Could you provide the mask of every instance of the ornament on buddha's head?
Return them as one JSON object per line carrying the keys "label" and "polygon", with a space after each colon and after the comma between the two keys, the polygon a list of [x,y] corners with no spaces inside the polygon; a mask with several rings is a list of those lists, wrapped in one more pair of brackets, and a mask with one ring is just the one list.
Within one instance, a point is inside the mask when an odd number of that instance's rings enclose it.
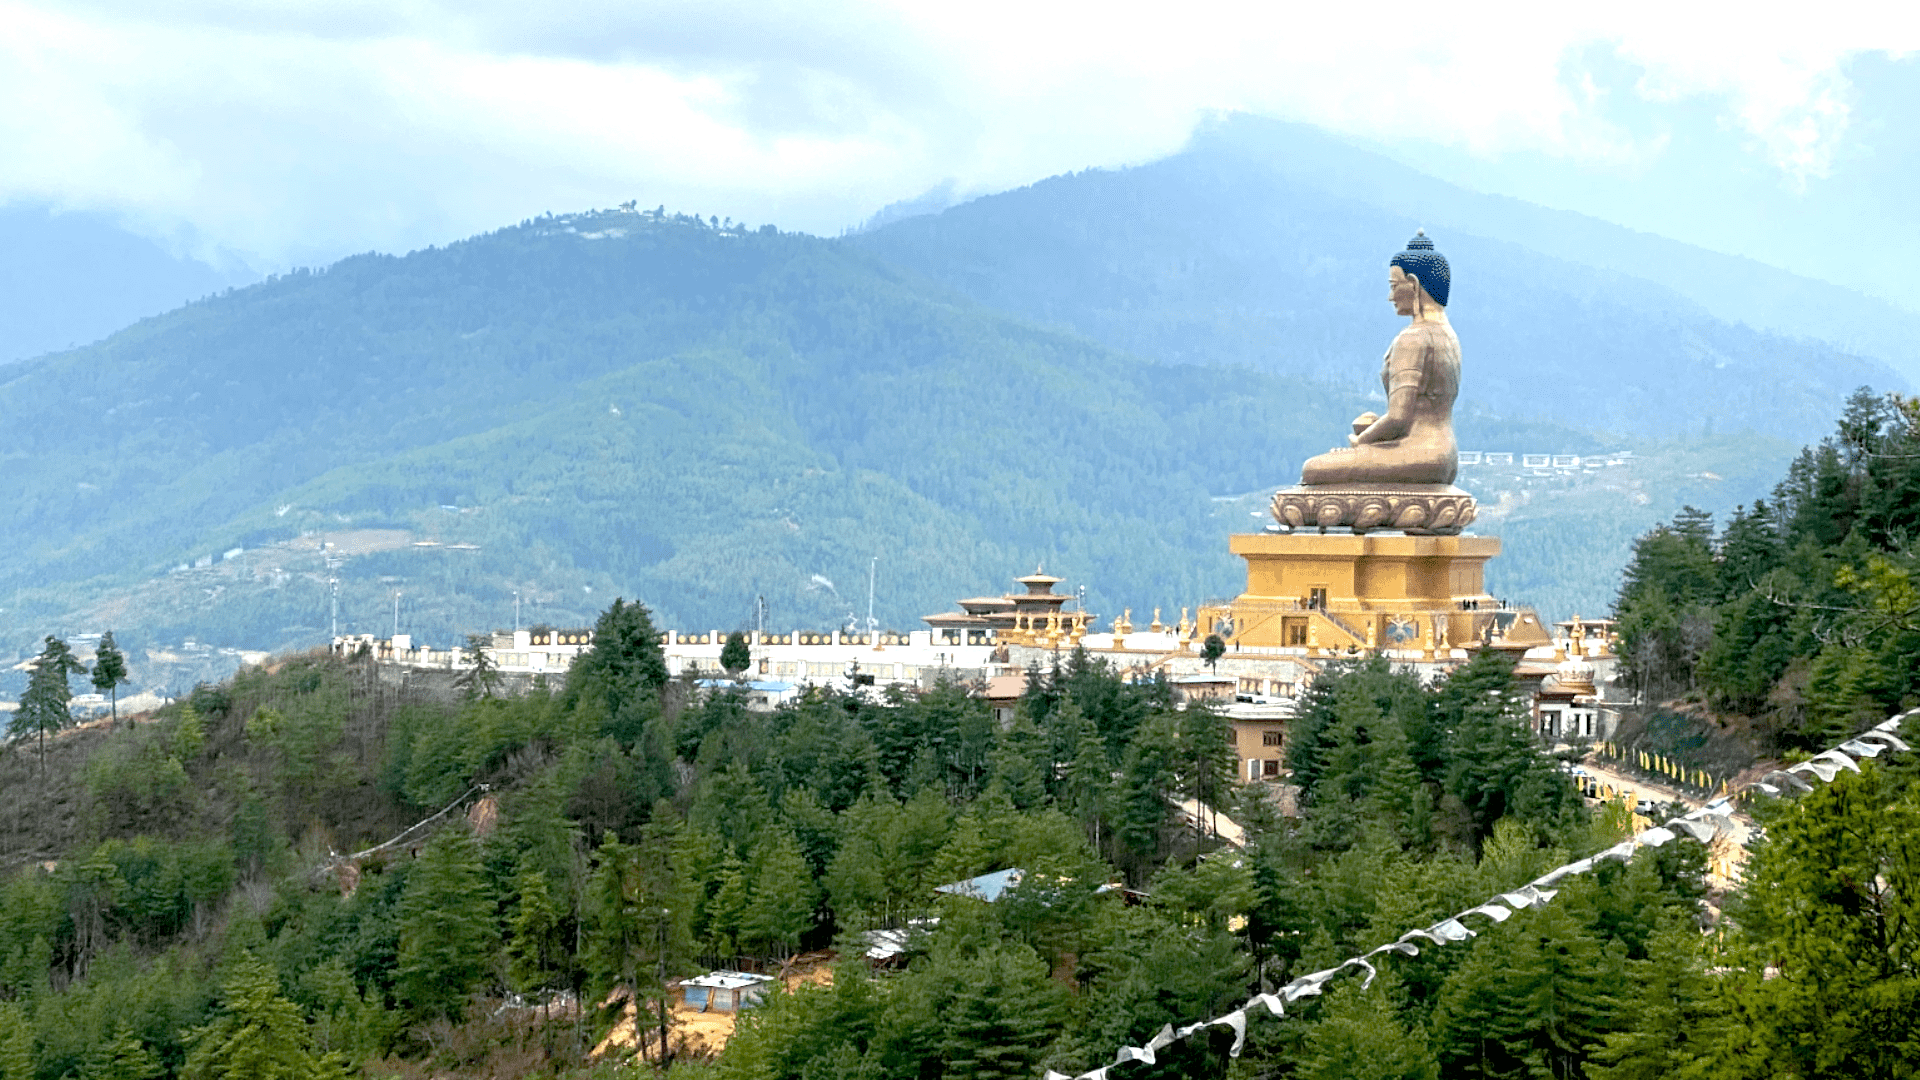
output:
{"label": "ornament on buddha's head", "polygon": [[1448,304],[1450,289],[1450,267],[1445,257],[1435,250],[1433,242],[1421,229],[1408,243],[1406,250],[1393,256],[1389,267],[1396,267],[1415,279],[1432,299],[1443,307]]}

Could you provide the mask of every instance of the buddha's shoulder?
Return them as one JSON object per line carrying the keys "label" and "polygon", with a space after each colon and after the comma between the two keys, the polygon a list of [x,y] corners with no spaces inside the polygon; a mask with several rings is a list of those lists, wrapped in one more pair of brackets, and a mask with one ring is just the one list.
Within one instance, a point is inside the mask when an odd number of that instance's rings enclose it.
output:
{"label": "buddha's shoulder", "polygon": [[1448,322],[1413,322],[1400,330],[1394,342],[1395,347],[1436,348],[1458,352],[1458,339]]}

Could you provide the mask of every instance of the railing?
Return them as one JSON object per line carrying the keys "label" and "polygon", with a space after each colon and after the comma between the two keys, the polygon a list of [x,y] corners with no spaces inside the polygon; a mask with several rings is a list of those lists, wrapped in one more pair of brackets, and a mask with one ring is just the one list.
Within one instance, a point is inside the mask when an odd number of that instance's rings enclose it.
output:
{"label": "railing", "polygon": [[1363,626],[1358,627],[1349,622],[1338,613],[1325,609],[1320,609],[1322,615],[1353,637],[1356,643],[1363,645],[1367,645],[1367,633]]}

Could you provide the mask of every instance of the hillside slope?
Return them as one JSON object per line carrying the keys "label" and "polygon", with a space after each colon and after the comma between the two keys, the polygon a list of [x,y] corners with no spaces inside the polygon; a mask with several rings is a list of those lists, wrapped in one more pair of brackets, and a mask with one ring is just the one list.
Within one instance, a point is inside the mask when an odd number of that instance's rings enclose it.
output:
{"label": "hillside slope", "polygon": [[[441,646],[474,629],[522,623],[581,624],[616,595],[644,598],[669,626],[728,629],[750,624],[761,597],[774,628],[839,626],[866,611],[865,578],[877,575],[876,614],[900,627],[1044,562],[1105,615],[1233,594],[1243,579],[1224,537],[1265,523],[1260,493],[1289,482],[1371,399],[1300,375],[1153,362],[993,311],[841,242],[622,211],[549,218],[408,257],[362,256],[196,303],[87,348],[6,367],[0,383],[0,505],[0,649],[24,657],[44,634],[114,630],[137,662],[151,646],[303,647],[326,640],[337,607],[341,632],[408,632]],[[1495,569],[1495,587],[1559,613],[1603,608],[1631,537],[1695,492],[1688,483],[1650,483],[1632,491],[1547,492],[1501,527],[1513,553]],[[1548,421],[1509,420],[1469,407],[1459,418],[1465,444],[1573,454],[1620,448],[1619,439]],[[1649,479],[1785,456],[1784,448],[1740,435],[1727,446],[1662,448]],[[1713,489],[1750,499],[1738,477]],[[0,697],[19,692],[5,672]]]}
{"label": "hillside slope", "polygon": [[[169,626],[205,641],[238,634],[260,648],[312,642],[328,625],[324,580],[291,572],[273,552],[305,535],[376,526],[469,547],[341,551],[346,629],[388,629],[393,590],[415,631],[436,636],[505,621],[516,588],[541,620],[580,621],[616,592],[647,597],[670,623],[738,622],[764,594],[781,624],[836,624],[866,598],[850,587],[881,556],[881,615],[905,624],[1042,560],[1087,587],[1095,604],[1201,595],[1230,587],[1232,568],[1210,520],[1209,494],[1283,483],[1363,399],[1272,375],[1236,377],[1134,360],[1072,336],[1040,330],[909,282],[869,256],[832,241],[615,213],[536,222],[405,258],[365,256],[192,305],[89,348],[7,368],[0,401],[10,425],[0,476],[0,588],[11,594],[6,635],[17,648],[49,629],[77,630],[94,601],[154,576],[185,583],[195,563],[243,547],[251,577],[179,589],[162,614],[140,604],[91,609],[111,625]],[[1320,422],[1295,428],[1267,405],[1283,398]]]}

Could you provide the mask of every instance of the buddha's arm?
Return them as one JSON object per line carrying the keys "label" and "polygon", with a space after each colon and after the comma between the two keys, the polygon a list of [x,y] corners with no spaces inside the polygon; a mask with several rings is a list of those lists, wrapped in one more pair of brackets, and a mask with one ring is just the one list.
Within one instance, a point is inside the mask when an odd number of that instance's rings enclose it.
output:
{"label": "buddha's arm", "polygon": [[1425,343],[1403,334],[1395,341],[1389,357],[1387,382],[1388,406],[1387,412],[1365,430],[1349,438],[1354,446],[1397,440],[1404,437],[1411,427],[1415,406],[1425,373]]}

